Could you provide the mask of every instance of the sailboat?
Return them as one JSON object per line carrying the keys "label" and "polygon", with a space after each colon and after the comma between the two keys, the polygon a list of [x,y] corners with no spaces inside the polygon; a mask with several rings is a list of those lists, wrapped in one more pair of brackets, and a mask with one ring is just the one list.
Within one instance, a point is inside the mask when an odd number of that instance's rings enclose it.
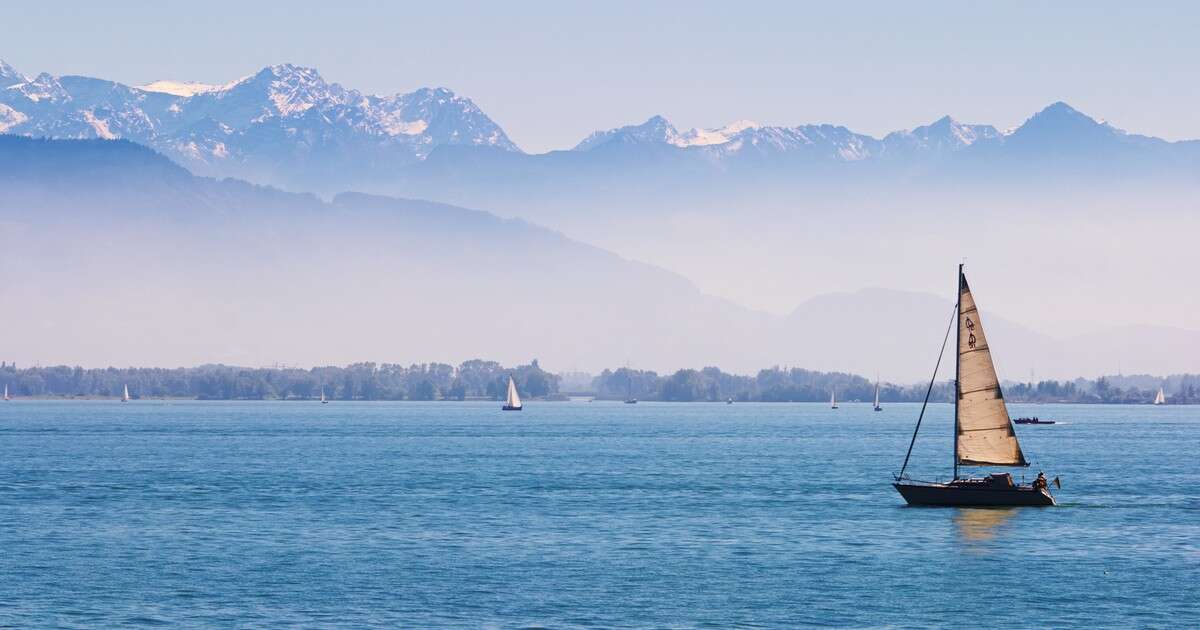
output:
{"label": "sailboat", "polygon": [[875,382],[875,411],[883,411],[883,407],[879,407],[879,382],[877,379]]}
{"label": "sailboat", "polygon": [[522,403],[519,397],[515,383],[511,375],[508,382],[506,402],[502,408],[505,411],[518,411],[522,410]]}
{"label": "sailboat", "polygon": [[836,390],[831,390],[831,399],[830,403],[831,405],[831,409],[835,410],[839,408],[836,399]]}
{"label": "sailboat", "polygon": [[7,383],[4,388],[4,392],[3,399],[4,401],[8,401],[12,400],[9,394]]}
{"label": "sailboat", "polygon": [[1154,405],[1162,405],[1166,403],[1166,400],[1163,388],[1160,387],[1155,398],[1153,402]]}
{"label": "sailboat", "polygon": [[320,403],[323,404],[328,404],[329,401],[327,400],[325,392],[323,387],[321,388],[320,397]]}
{"label": "sailboat", "polygon": [[131,399],[128,388],[127,383],[124,387],[121,402],[126,403],[130,401]]}
{"label": "sailboat", "polygon": [[637,404],[639,399],[632,397],[632,377],[627,368],[627,396],[623,403],[628,404]]}
{"label": "sailboat", "polygon": [[[998,466],[1025,467],[1029,466],[1021,449],[1008,413],[975,300],[960,265],[958,272],[958,295],[953,323],[957,328],[956,373],[954,396],[954,479],[946,483],[912,480],[904,475],[941,361],[940,355],[904,463],[893,484],[909,505],[966,506],[1052,506],[1056,504],[1043,477],[1039,475],[1039,483],[1032,485],[1015,484],[1010,473],[994,473],[982,478],[959,478],[959,466]],[[950,333],[949,327],[942,348],[943,353]]]}

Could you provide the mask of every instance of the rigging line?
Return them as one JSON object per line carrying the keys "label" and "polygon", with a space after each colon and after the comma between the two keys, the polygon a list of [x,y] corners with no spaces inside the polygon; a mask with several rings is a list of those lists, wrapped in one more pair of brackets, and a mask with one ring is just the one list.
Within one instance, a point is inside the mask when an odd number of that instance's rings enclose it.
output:
{"label": "rigging line", "polygon": [[897,479],[901,479],[909,461],[914,444],[931,394],[932,388],[935,382],[945,348],[948,342],[949,333],[958,317],[958,304],[955,304],[953,316],[947,328],[943,342],[927,392],[919,416],[903,465]]}

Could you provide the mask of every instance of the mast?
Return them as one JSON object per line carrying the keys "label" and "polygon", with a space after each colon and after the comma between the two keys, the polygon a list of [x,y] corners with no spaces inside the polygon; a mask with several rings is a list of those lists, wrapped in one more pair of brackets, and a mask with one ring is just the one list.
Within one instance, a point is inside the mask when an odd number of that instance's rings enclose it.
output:
{"label": "mast", "polygon": [[954,388],[954,411],[953,458],[954,470],[953,479],[958,480],[958,467],[959,405],[960,391],[959,384],[960,380],[961,350],[961,334],[962,330],[961,313],[961,305],[963,282],[963,264],[959,263],[958,270],[956,301],[956,343],[955,350],[956,358]]}

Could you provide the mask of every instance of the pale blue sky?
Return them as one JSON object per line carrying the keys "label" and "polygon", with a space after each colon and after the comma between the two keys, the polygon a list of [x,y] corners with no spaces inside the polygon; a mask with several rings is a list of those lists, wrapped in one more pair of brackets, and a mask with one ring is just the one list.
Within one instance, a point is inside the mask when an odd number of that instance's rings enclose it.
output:
{"label": "pale blue sky", "polygon": [[681,127],[714,127],[743,117],[766,124],[837,123],[871,134],[923,124],[948,113],[964,121],[1013,126],[1051,101],[1064,100],[1119,127],[1174,139],[1200,138],[1200,3],[1158,3],[1149,8],[1114,2],[897,3],[689,2],[652,4],[615,2],[391,3],[326,2],[311,7],[298,1],[271,7],[245,2],[149,2],[136,6],[59,2],[5,6],[0,24],[0,57],[26,73],[85,74],[136,84],[164,78],[223,83],[275,62],[316,66],[328,80],[373,93],[393,93],[439,84],[471,97],[528,152],[570,147],[593,130],[638,122],[660,112]]}

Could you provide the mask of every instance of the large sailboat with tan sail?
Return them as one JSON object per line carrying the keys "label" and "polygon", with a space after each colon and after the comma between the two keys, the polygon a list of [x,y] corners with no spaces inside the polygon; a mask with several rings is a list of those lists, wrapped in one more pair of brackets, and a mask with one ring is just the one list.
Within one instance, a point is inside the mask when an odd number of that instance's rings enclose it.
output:
{"label": "large sailboat with tan sail", "polygon": [[893,485],[909,505],[958,506],[1052,506],[1056,503],[1041,472],[1033,485],[1016,484],[1010,473],[993,473],[981,478],[960,478],[960,467],[971,466],[1004,467],[1025,467],[1029,465],[1021,448],[1007,410],[977,305],[960,264],[958,274],[958,294],[951,327],[956,328],[956,377],[954,383],[954,429],[953,478],[948,482],[919,481],[909,478],[905,473],[950,332],[948,328],[929,388],[900,473],[896,475]]}

